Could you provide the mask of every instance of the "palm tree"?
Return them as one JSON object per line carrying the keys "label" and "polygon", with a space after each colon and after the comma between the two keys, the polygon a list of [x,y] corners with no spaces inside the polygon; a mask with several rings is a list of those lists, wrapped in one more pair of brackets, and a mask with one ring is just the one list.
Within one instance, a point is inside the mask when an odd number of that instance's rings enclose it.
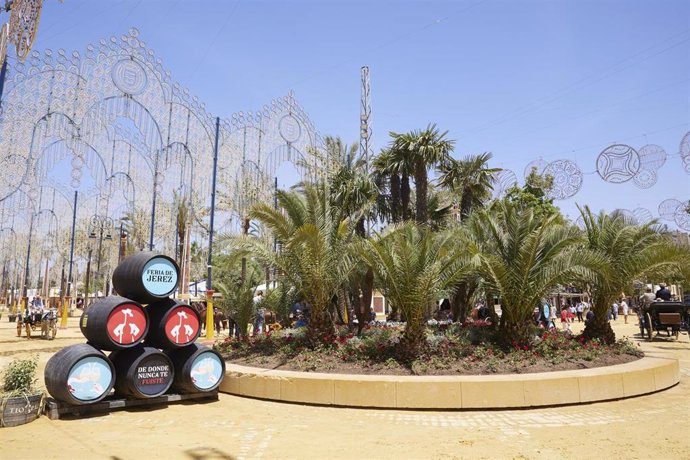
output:
{"label": "palm tree", "polygon": [[143,251],[146,247],[148,243],[150,215],[144,210],[136,208],[131,212],[128,213],[122,218],[123,224],[128,236],[127,241],[127,253],[130,253],[134,251]]}
{"label": "palm tree", "polygon": [[665,276],[680,272],[688,257],[688,251],[673,243],[661,234],[655,221],[638,226],[619,213],[609,215],[602,211],[597,216],[587,207],[578,207],[584,222],[585,245],[591,251],[599,255],[603,262],[599,268],[589,280],[595,318],[585,326],[584,336],[590,339],[597,338],[606,343],[615,343],[615,336],[607,320],[608,311],[613,303],[624,291],[631,291],[633,280],[646,278],[661,279]]}
{"label": "palm tree", "polygon": [[422,224],[427,222],[428,216],[428,196],[428,168],[441,163],[448,158],[454,147],[455,141],[446,139],[447,131],[440,133],[435,124],[430,124],[424,131],[416,130],[402,134],[393,132],[389,133],[392,138],[391,147],[394,157],[401,157],[408,171],[412,171],[415,179],[415,187],[416,209],[415,218],[416,222]]}
{"label": "palm tree", "polygon": [[476,272],[482,279],[487,291],[500,295],[502,314],[499,327],[504,346],[516,341],[522,345],[530,342],[530,319],[534,308],[557,285],[591,275],[589,267],[596,266],[597,258],[587,251],[577,250],[582,238],[576,228],[559,224],[555,215],[536,218],[532,209],[522,208],[504,200],[496,203],[491,209],[485,209],[472,213],[467,223],[467,229],[460,228],[476,266]]}
{"label": "palm tree", "polygon": [[360,218],[360,214],[340,219],[341,211],[332,207],[325,185],[305,185],[303,192],[292,192],[278,191],[277,196],[280,209],[276,210],[267,204],[259,204],[252,208],[250,217],[256,219],[281,242],[281,251],[276,253],[256,238],[247,236],[238,238],[237,242],[240,249],[249,249],[259,261],[279,270],[311,305],[311,314],[307,335],[313,342],[324,336],[333,333],[333,320],[327,313],[333,297],[346,280],[353,267],[351,252],[354,239],[355,222]]}
{"label": "palm tree", "polygon": [[[341,161],[337,164],[335,173],[331,177],[329,183],[329,198],[332,208],[340,211],[340,215],[335,218],[341,220],[354,215],[359,216],[355,224],[355,234],[361,238],[366,238],[365,215],[374,220],[376,212],[369,212],[377,201],[378,189],[371,177],[367,175],[365,159],[357,155],[356,148],[349,150],[339,139],[331,144],[338,147],[329,157],[334,158],[340,158]],[[361,334],[362,329],[366,323],[373,290],[373,271],[366,267],[359,267],[352,272],[348,288],[344,290],[358,320],[358,334]],[[337,300],[344,300],[342,294]],[[341,312],[339,307],[336,312]],[[343,155],[346,151],[348,155]]]}
{"label": "palm tree", "polygon": [[458,246],[450,232],[435,233],[427,227],[421,227],[414,223],[407,223],[392,227],[379,238],[366,240],[361,243],[359,253],[363,260],[372,267],[378,281],[378,285],[386,297],[402,314],[406,321],[401,350],[403,357],[410,358],[417,356],[424,343],[424,325],[429,309],[439,293],[464,273],[465,265],[461,256],[463,252],[457,250]]}
{"label": "palm tree", "polygon": [[487,152],[477,155],[468,156],[460,161],[450,157],[440,164],[440,174],[439,185],[450,189],[458,193],[460,200],[459,206],[460,220],[465,220],[472,210],[483,207],[491,197],[496,173],[500,172],[502,168],[489,168],[488,163],[492,157],[491,153]]}

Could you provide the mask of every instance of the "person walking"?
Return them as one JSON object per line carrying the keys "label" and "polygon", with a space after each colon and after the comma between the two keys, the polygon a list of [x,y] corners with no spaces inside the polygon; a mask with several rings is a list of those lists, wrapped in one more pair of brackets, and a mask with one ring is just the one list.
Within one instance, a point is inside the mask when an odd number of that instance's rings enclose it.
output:
{"label": "person walking", "polygon": [[254,335],[258,335],[264,333],[265,315],[265,310],[262,304],[263,296],[263,291],[259,290],[253,300],[254,305],[256,309],[256,318],[254,326]]}
{"label": "person walking", "polygon": [[620,306],[621,306],[625,324],[629,323],[628,322],[629,307],[624,297],[621,301]]}
{"label": "person walking", "polygon": [[578,321],[579,322],[583,322],[584,303],[581,301],[577,303],[576,310]]}
{"label": "person walking", "polygon": [[570,333],[571,331],[570,320],[570,315],[569,311],[567,307],[562,307],[561,310],[560,315],[562,328],[564,332]]}

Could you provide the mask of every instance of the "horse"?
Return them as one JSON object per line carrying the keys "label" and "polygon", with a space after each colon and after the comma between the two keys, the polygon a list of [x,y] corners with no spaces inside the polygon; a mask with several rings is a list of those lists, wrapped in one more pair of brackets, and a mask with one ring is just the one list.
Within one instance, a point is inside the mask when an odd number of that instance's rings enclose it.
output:
{"label": "horse", "polygon": [[[218,333],[224,330],[228,325],[229,318],[218,308],[214,307],[214,314],[213,318],[214,326],[215,331]],[[199,315],[201,324],[201,331],[205,330],[206,325],[207,305],[205,301],[195,301],[190,303],[191,307],[196,310]]]}

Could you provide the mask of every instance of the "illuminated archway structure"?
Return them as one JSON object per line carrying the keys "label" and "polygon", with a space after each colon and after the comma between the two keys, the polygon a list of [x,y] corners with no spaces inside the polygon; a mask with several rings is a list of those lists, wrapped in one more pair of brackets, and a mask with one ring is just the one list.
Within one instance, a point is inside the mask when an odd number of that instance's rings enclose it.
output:
{"label": "illuminated archway structure", "polygon": [[[183,200],[195,216],[199,237],[203,231],[203,220],[210,201],[216,117],[207,112],[204,104],[175,82],[156,55],[140,38],[135,28],[127,34],[88,45],[83,52],[58,50],[32,51],[25,62],[17,62],[9,66],[0,108],[0,212],[7,216],[37,212],[36,206],[26,205],[25,194],[35,201],[42,184],[48,184],[64,196],[79,192],[77,211],[78,228],[94,214],[108,215],[116,220],[138,210],[140,217],[155,215],[154,242],[156,250],[174,253],[176,216],[174,199]],[[321,136],[291,91],[254,112],[238,112],[220,121],[218,179],[218,212],[217,222],[226,229],[235,227],[250,205],[261,200],[270,201],[273,193],[273,176],[284,161],[292,161],[302,180],[313,179],[328,172]],[[55,200],[59,228],[51,229],[52,235],[63,234],[71,225],[69,200]]]}

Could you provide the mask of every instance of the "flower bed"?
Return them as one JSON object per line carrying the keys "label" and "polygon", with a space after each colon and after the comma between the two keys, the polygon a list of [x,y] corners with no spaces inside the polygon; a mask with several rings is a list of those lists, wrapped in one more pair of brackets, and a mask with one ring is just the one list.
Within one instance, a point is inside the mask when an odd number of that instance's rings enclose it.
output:
{"label": "flower bed", "polygon": [[214,348],[230,362],[249,366],[296,371],[359,374],[426,375],[462,375],[527,373],[587,368],[619,364],[639,359],[643,354],[634,344],[624,340],[606,347],[595,340],[586,343],[583,338],[565,334],[557,330],[547,331],[535,329],[534,339],[528,344],[514,343],[511,350],[500,349],[492,343],[493,330],[487,322],[464,323],[431,322],[427,328],[426,342],[420,355],[412,361],[398,359],[398,347],[403,327],[397,324],[383,324],[366,327],[361,337],[354,336],[345,326],[315,345],[310,345],[306,339],[305,328],[287,329],[268,335],[238,339],[230,338],[216,344]]}

